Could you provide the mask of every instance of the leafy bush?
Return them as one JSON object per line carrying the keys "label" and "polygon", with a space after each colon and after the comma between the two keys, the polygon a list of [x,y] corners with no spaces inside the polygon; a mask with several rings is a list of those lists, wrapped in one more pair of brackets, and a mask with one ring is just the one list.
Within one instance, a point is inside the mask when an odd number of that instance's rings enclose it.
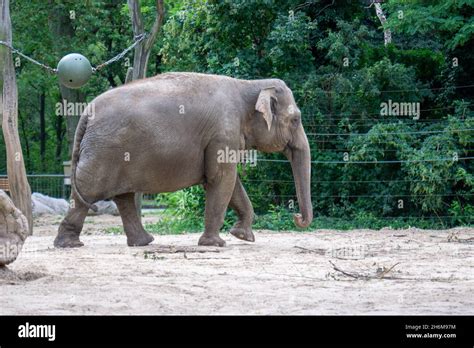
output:
{"label": "leafy bush", "polygon": [[202,231],[204,227],[204,192],[201,186],[194,186],[189,188],[171,193],[164,193],[157,196],[157,204],[166,208],[160,213],[161,218],[159,222],[155,224],[149,224],[144,227],[152,232],[171,233],[177,233],[187,231],[189,232]]}

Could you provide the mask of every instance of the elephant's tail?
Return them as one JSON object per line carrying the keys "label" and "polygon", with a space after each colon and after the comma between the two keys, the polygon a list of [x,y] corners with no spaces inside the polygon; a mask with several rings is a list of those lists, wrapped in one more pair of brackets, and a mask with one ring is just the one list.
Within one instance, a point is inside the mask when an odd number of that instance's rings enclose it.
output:
{"label": "elephant's tail", "polygon": [[86,201],[80,192],[77,186],[76,179],[76,171],[77,165],[79,161],[80,151],[80,145],[82,141],[84,135],[86,131],[89,115],[82,115],[78,123],[75,135],[72,155],[71,168],[71,184],[72,188],[75,192],[80,201],[87,207],[95,212],[99,211],[98,210],[97,206]]}

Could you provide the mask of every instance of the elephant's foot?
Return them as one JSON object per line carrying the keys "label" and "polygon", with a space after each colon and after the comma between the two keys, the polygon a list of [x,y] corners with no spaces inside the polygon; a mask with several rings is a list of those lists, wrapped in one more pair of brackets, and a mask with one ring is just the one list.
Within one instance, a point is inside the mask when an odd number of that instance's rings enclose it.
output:
{"label": "elephant's foot", "polygon": [[199,238],[198,244],[200,246],[213,246],[224,247],[227,243],[217,235],[209,235],[205,233]]}
{"label": "elephant's foot", "polygon": [[250,227],[244,228],[245,227],[240,227],[234,226],[230,231],[231,234],[235,237],[239,239],[251,242],[255,242],[255,238],[253,233]]}
{"label": "elephant's foot", "polygon": [[154,237],[148,233],[144,231],[142,232],[130,235],[127,235],[127,245],[132,247],[135,246],[145,246],[151,243],[154,239]]}
{"label": "elephant's foot", "polygon": [[80,241],[79,236],[78,234],[73,234],[63,233],[59,232],[54,241],[54,246],[58,248],[75,248],[84,246],[84,244]]}

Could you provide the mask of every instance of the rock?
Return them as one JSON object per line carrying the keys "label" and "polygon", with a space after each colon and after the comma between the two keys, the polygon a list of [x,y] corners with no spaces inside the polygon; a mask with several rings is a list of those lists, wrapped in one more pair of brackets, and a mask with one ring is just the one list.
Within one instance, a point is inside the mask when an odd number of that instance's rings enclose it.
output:
{"label": "rock", "polygon": [[[61,215],[65,215],[69,207],[68,202],[64,199],[53,198],[39,193],[33,193],[32,196],[33,212],[33,216],[36,217],[45,214]],[[118,215],[118,209],[113,201],[100,201],[95,203],[98,208],[98,212],[94,212],[90,209],[88,213],[90,215],[100,215],[105,214]]]}
{"label": "rock", "polygon": [[38,193],[33,193],[32,196],[33,212],[33,216],[38,216],[44,214],[65,215],[69,207],[69,205],[67,201],[63,199],[54,198]]}
{"label": "rock", "polygon": [[33,211],[33,217],[36,217],[45,214],[56,214],[53,209],[40,202],[36,201],[32,201]]}
{"label": "rock", "polygon": [[104,214],[117,215],[119,214],[118,209],[116,205],[113,201],[101,201],[94,203],[97,206],[98,210],[96,213],[91,210],[89,210],[89,215],[100,215]]}
{"label": "rock", "polygon": [[22,214],[20,210],[16,208],[9,196],[2,190],[0,190],[0,267],[15,261],[19,254],[28,235],[28,223],[26,217]]}

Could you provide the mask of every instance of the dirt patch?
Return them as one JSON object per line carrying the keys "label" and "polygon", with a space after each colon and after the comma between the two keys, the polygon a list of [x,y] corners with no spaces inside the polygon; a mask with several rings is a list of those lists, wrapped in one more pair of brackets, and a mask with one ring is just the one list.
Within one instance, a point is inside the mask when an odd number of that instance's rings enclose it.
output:
{"label": "dirt patch", "polygon": [[[474,228],[461,228],[446,230],[359,230],[347,231],[319,230],[311,232],[284,232],[256,231],[256,243],[243,242],[226,233],[221,234],[228,246],[224,248],[197,247],[198,234],[155,236],[155,242],[147,247],[127,248],[124,235],[112,235],[104,233],[107,227],[120,225],[120,217],[110,216],[88,217],[85,226],[88,232],[82,237],[85,246],[78,249],[54,249],[52,245],[60,217],[43,217],[35,231],[36,235],[28,238],[17,261],[10,265],[10,270],[16,274],[39,273],[45,275],[33,281],[0,282],[1,314],[299,314],[474,314],[474,275],[472,271],[474,263]],[[146,217],[147,222],[156,222],[156,217]]]}
{"label": "dirt patch", "polygon": [[29,271],[25,272],[15,272],[11,270],[8,267],[4,266],[0,268],[0,285],[8,284],[15,285],[19,282],[28,281],[33,281],[45,276],[46,274],[39,272],[33,272]]}

